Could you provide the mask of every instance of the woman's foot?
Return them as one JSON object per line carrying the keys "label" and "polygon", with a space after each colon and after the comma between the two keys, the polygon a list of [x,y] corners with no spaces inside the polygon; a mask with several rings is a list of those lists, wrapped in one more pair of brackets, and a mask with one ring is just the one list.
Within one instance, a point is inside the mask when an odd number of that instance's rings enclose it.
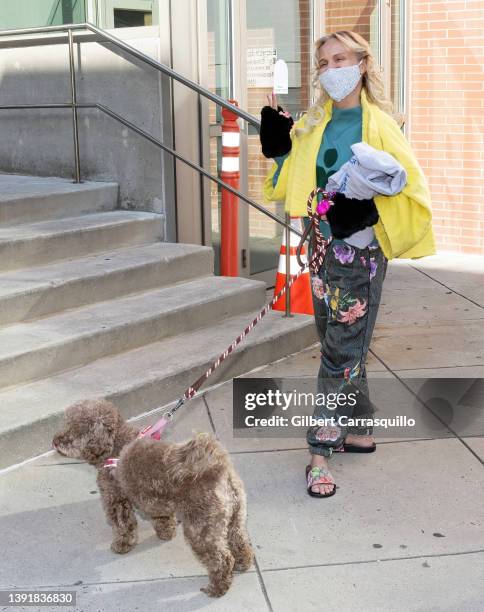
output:
{"label": "woman's foot", "polygon": [[325,475],[316,480],[320,480],[320,482],[311,486],[311,491],[323,495],[329,495],[333,493],[336,487],[334,480],[329,470],[328,462],[325,457],[320,455],[312,454],[311,457],[311,468],[317,467],[325,470]]}
{"label": "woman's foot", "polygon": [[347,434],[344,441],[345,444],[350,444],[356,446],[367,447],[371,447],[374,445],[375,441],[373,436],[367,436],[352,434]]}

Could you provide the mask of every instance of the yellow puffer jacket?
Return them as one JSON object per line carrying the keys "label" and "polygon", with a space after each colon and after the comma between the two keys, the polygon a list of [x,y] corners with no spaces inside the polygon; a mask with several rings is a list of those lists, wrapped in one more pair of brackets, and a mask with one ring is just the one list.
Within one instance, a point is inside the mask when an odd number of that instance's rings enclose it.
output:
{"label": "yellow puffer jacket", "polygon": [[[362,140],[377,149],[389,152],[407,171],[407,183],[401,192],[393,196],[377,195],[373,198],[379,214],[379,220],[373,227],[377,239],[387,259],[400,258],[418,258],[436,254],[435,240],[431,223],[432,216],[430,192],[427,181],[409,143],[393,118],[367,99],[366,92],[363,87],[361,91],[362,121]],[[285,209],[293,216],[307,216],[307,198],[316,185],[316,161],[324,130],[332,115],[333,100],[329,98],[325,104],[325,119],[309,133],[297,138],[294,128],[304,125],[306,114],[295,123],[291,132],[292,149],[284,163],[275,186],[271,183],[277,168],[275,161],[265,180],[263,189],[265,201],[285,201]],[[313,200],[313,209],[317,203]]]}

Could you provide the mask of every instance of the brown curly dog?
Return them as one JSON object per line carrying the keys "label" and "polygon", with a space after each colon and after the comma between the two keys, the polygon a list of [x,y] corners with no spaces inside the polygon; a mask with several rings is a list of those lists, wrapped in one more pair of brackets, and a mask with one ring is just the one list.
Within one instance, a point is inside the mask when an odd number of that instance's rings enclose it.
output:
{"label": "brown curly dog", "polygon": [[[98,469],[97,482],[108,522],[113,528],[112,551],[125,554],[137,544],[137,524],[135,508],[143,513],[151,522],[160,540],[172,540],[176,530],[175,512],[181,520],[185,537],[195,554],[208,571],[210,581],[204,592],[213,597],[222,596],[230,588],[234,569],[245,571],[252,565],[253,553],[246,530],[246,497],[243,484],[234,469],[228,454],[211,434],[201,434],[183,443],[172,443],[144,438],[137,439],[138,429],[125,421],[112,403],[101,400],[85,400],[69,406],[65,413],[66,427],[53,438],[53,446],[58,452],[69,457],[83,459]],[[120,457],[117,467],[104,468],[103,463],[108,457]]]}

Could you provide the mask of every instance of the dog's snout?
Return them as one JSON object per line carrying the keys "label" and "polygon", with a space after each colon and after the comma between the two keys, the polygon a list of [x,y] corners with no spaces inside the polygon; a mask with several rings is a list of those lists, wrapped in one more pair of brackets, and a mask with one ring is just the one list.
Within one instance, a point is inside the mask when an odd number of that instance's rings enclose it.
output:
{"label": "dog's snout", "polygon": [[58,449],[59,446],[66,443],[66,441],[65,437],[61,434],[56,434],[53,439],[52,441],[52,445],[54,449]]}

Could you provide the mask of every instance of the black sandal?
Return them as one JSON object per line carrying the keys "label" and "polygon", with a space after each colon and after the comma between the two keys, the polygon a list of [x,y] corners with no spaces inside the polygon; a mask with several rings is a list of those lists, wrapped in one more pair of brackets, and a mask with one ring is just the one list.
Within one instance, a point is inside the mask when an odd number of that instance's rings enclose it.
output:
{"label": "black sandal", "polygon": [[[332,478],[331,474],[327,468],[321,468],[316,466],[312,467],[309,464],[306,468],[307,491],[310,496],[318,498],[329,497],[335,494],[337,486],[335,482],[315,482],[323,478]],[[315,492],[311,490],[311,487],[316,485],[333,485],[333,489],[328,493],[324,494]]]}
{"label": "black sandal", "polygon": [[351,444],[344,444],[337,448],[333,448],[333,452],[338,452],[361,453],[373,453],[376,449],[376,445],[374,442],[372,446],[362,446]]}

